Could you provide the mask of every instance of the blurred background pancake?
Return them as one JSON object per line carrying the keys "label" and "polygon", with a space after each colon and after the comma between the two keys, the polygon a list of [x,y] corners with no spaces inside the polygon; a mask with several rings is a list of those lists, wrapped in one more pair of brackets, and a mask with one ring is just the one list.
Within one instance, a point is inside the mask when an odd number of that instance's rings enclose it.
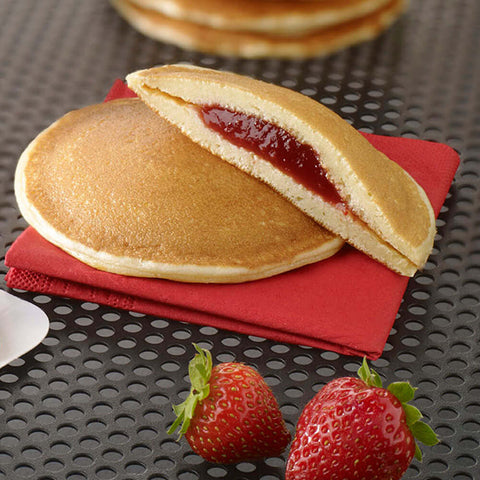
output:
{"label": "blurred background pancake", "polygon": [[16,172],[15,189],[17,200],[24,218],[46,239],[85,263],[102,270],[128,275],[157,277],[189,282],[240,282],[272,275],[323,259],[337,252],[343,242],[316,224],[270,188],[214,156],[195,144],[137,99],[124,99],[83,108],[67,114],[38,136],[23,153]]}
{"label": "blurred background pancake", "polygon": [[273,2],[257,0],[130,0],[136,6],[158,12],[170,18],[176,19],[223,30],[229,30],[251,32],[262,32],[274,35],[303,35],[309,32],[367,15],[387,4],[389,0],[319,0],[315,1],[277,0]]}
{"label": "blurred background pancake", "polygon": [[290,0],[235,0],[228,2],[221,0],[109,0],[124,19],[143,34],[156,40],[177,45],[181,47],[213,54],[230,55],[248,58],[269,57],[300,58],[325,55],[343,48],[374,38],[390,26],[407,8],[408,0],[312,0],[308,1]]}

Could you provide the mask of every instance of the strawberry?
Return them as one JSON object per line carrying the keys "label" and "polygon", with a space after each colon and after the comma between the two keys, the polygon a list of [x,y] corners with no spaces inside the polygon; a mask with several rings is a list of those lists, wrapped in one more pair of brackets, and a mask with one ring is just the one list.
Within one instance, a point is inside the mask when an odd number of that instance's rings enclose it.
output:
{"label": "strawberry", "polygon": [[432,429],[420,420],[422,416],[419,410],[408,403],[414,398],[415,390],[408,382],[397,382],[384,389],[378,374],[369,368],[365,358],[358,372],[360,378],[338,378],[325,385],[307,405],[300,416],[288,459],[285,480],[397,480],[401,478],[414,456],[421,461],[421,452],[415,441],[415,437],[426,445],[434,445],[439,441]]}
{"label": "strawberry", "polygon": [[173,407],[177,418],[168,431],[170,435],[181,425],[179,432],[180,436],[184,434],[194,452],[211,462],[227,464],[279,455],[285,450],[291,438],[272,392],[260,374],[251,367],[237,362],[222,363],[212,368],[212,361],[210,352],[195,345],[197,353],[188,366],[191,385],[190,393],[184,402]]}

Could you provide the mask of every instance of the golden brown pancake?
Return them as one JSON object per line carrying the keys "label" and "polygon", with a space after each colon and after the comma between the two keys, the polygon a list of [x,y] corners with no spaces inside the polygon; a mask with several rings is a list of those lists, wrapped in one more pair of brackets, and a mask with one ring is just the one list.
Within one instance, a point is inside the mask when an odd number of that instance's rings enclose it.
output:
{"label": "golden brown pancake", "polygon": [[391,0],[385,5],[369,14],[359,18],[310,32],[304,35],[279,36],[265,33],[211,28],[195,23],[169,17],[153,10],[142,8],[128,0],[111,0],[112,4],[123,17],[135,28],[145,35],[157,40],[174,44],[187,49],[194,49],[208,53],[253,58],[267,57],[298,58],[325,55],[360,42],[372,39],[389,27],[406,9],[409,0]]}
{"label": "golden brown pancake", "polygon": [[274,2],[268,2],[255,0],[131,0],[133,4],[144,9],[155,11],[171,18],[223,30],[230,30],[268,33],[274,35],[303,35],[309,32],[355,19],[369,14],[385,5],[390,0],[333,0],[311,1],[278,0]]}
{"label": "golden brown pancake", "polygon": [[154,113],[138,99],[124,99],[84,108],[67,114],[39,135],[24,152],[18,164],[15,181],[17,200],[24,218],[45,238],[83,262],[96,268],[120,274],[164,278],[188,282],[240,282],[272,275],[323,259],[335,253],[342,245],[342,241],[326,231],[268,187],[214,156],[181,134],[179,130]]}
{"label": "golden brown pancake", "polygon": [[[152,108],[177,126],[197,143],[235,166],[270,185],[315,220],[359,249],[401,274],[410,275],[423,266],[432,249],[435,231],[434,214],[426,194],[407,172],[376,149],[355,129],[332,111],[312,99],[297,92],[236,74],[184,65],[172,65],[136,72],[127,77],[128,85]],[[287,165],[274,163],[269,152],[277,143],[281,146],[298,142],[295,159]],[[313,185],[308,184],[315,174],[308,172],[304,180],[297,176],[303,171],[294,168],[297,156],[319,174],[318,182]],[[266,138],[262,150],[244,142],[258,136]],[[236,137],[226,134],[227,130],[237,130]],[[304,149],[310,156],[304,160]],[[328,181],[324,189],[323,182],[326,177]]]}

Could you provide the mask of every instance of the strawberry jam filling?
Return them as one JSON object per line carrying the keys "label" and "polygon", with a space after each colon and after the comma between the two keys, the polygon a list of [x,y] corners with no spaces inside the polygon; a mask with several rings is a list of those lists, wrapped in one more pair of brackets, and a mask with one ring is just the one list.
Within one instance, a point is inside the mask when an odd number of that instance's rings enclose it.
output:
{"label": "strawberry jam filling", "polygon": [[200,116],[207,126],[221,135],[227,140],[233,144],[251,151],[270,163],[314,193],[319,195],[327,202],[346,212],[347,208],[334,186],[328,179],[325,171],[319,163],[318,155],[311,146],[301,143],[293,136],[280,127],[254,116],[229,110],[216,105],[204,105],[199,107]]}

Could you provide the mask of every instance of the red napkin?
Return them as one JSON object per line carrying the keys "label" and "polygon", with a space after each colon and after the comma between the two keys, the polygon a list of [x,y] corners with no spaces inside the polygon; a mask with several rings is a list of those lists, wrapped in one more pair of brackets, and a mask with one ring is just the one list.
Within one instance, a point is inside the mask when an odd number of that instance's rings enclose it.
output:
{"label": "red napkin", "polygon": [[[276,341],[301,344],[334,351],[344,354],[366,356],[372,360],[381,356],[409,279],[396,274],[359,252],[347,246],[330,259],[270,278],[242,284],[225,285],[205,284],[185,284],[166,280],[129,277],[99,271],[83,264],[49,243],[30,227],[17,239],[8,252],[5,263],[10,267],[6,280],[9,287],[85,300],[115,307],[272,339]],[[437,215],[443,203],[459,163],[459,156],[446,145],[410,139],[365,135],[371,143],[408,171],[426,191]],[[106,100],[133,95],[121,81],[116,81]]]}

